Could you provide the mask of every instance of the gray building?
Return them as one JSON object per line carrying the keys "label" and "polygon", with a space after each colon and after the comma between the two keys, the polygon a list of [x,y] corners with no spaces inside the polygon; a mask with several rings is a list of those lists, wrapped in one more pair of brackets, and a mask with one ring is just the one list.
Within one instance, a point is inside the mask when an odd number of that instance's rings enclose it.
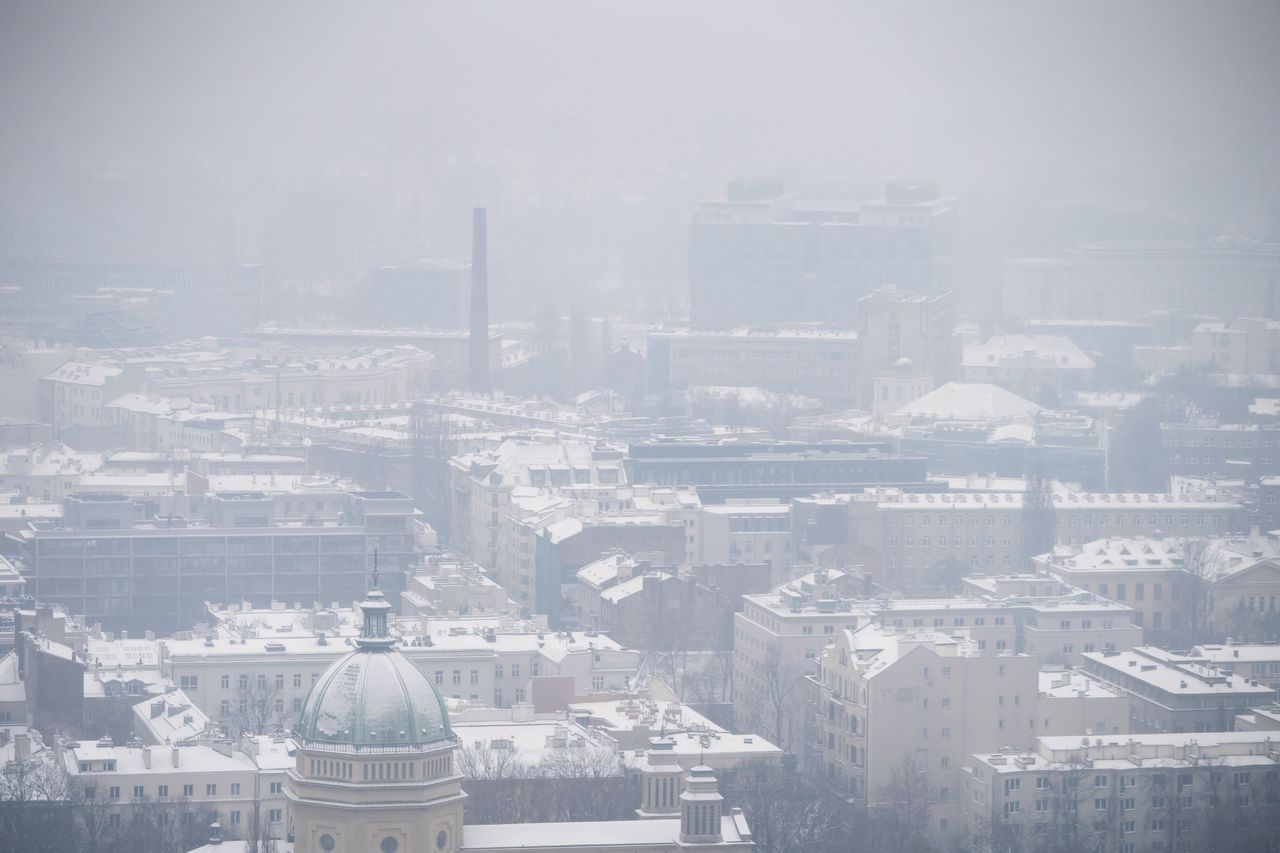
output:
{"label": "gray building", "polygon": [[83,494],[66,498],[62,524],[36,523],[22,533],[29,591],[43,601],[55,603],[109,629],[171,631],[189,627],[204,611],[204,602],[248,602],[263,608],[274,601],[315,603],[348,602],[364,593],[375,547],[379,552],[383,587],[394,600],[404,586],[404,571],[415,559],[416,512],[407,496],[391,492],[354,492],[344,495],[339,514],[277,518],[274,500],[261,492],[206,494],[200,519],[148,516],[144,504],[121,495]]}

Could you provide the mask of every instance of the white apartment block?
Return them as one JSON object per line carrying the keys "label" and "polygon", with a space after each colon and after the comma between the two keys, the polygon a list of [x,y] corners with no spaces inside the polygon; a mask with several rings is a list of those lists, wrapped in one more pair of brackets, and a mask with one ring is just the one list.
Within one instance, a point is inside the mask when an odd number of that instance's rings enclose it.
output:
{"label": "white apartment block", "polygon": [[969,642],[934,631],[898,632],[870,624],[857,630],[841,629],[823,658],[817,680],[820,693],[817,710],[819,765],[833,787],[870,808],[888,806],[893,775],[908,765],[923,773],[933,805],[929,812],[930,834],[942,839],[959,830],[963,805],[964,766],[970,754],[1010,745],[1027,749],[1039,733],[1039,662],[1035,657],[1015,654],[983,655]]}
{"label": "white apartment block", "polygon": [[[434,681],[443,696],[463,701],[504,707],[534,701],[538,678],[568,678],[573,696],[587,696],[594,692],[624,691],[640,666],[640,652],[623,648],[606,636],[581,632],[556,633],[502,628],[502,620],[494,618],[441,620],[432,618],[426,631],[401,624],[401,650]],[[320,630],[317,635],[238,637],[212,634],[202,638],[161,640],[165,674],[189,696],[193,703],[217,722],[231,722],[264,716],[258,709],[265,702],[267,722],[288,729],[314,683],[332,662],[351,650],[351,637],[330,637]]]}
{"label": "white apartment block", "polygon": [[1181,850],[1238,849],[1230,839],[1205,837],[1210,816],[1226,819],[1226,826],[1252,824],[1275,837],[1276,826],[1265,819],[1280,802],[1280,757],[1266,732],[1224,732],[1191,734],[1141,734],[1119,737],[1040,736],[1029,749],[980,751],[966,759],[964,794],[965,827],[974,835],[976,851],[1023,849],[1082,849],[1121,853],[1162,853]]}

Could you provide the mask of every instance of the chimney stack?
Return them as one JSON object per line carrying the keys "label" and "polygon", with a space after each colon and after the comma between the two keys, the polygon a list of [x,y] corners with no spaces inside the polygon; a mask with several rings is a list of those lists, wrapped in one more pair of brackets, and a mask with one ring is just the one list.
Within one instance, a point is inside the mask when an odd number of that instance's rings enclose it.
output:
{"label": "chimney stack", "polygon": [[469,344],[469,385],[471,391],[479,393],[490,392],[490,378],[488,332],[487,251],[487,215],[485,207],[473,208],[473,238],[471,272],[471,306]]}

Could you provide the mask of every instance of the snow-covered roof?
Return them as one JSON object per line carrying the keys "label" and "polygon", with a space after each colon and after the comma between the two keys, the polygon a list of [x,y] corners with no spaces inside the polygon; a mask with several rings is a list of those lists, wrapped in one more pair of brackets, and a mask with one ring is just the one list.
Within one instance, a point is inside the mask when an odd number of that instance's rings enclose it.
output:
{"label": "snow-covered roof", "polygon": [[1029,418],[1042,411],[1042,407],[1000,387],[992,384],[950,382],[914,401],[905,405],[894,412],[894,418],[926,418],[930,419],[991,422],[1005,422]]}
{"label": "snow-covered roof", "polygon": [[1088,370],[1094,368],[1094,362],[1069,337],[1047,334],[1007,334],[994,336],[982,344],[969,345],[964,348],[963,367],[982,367],[1025,366],[1039,369]]}

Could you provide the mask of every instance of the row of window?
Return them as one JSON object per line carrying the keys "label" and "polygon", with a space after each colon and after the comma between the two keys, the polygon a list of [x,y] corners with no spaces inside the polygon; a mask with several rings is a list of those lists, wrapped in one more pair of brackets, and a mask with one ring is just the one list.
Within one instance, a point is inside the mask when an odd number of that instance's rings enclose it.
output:
{"label": "row of window", "polygon": [[[147,795],[146,786],[136,784],[132,789],[132,798],[136,800],[145,799]],[[195,796],[196,784],[183,784],[181,788],[181,797],[190,798]],[[161,784],[156,787],[156,797],[162,799],[170,797],[170,785]],[[218,783],[205,783],[205,797],[218,797]],[[121,798],[121,786],[109,786],[108,791],[108,800],[117,800]],[[271,782],[269,789],[270,795],[283,795],[283,782]],[[229,788],[229,796],[240,796],[242,792],[242,783],[230,783]],[[85,793],[88,798],[94,798],[97,790],[95,786],[88,786]],[[88,772],[89,762],[81,762],[80,766],[81,772]],[[106,762],[112,765],[109,769],[114,770],[114,762]]]}

